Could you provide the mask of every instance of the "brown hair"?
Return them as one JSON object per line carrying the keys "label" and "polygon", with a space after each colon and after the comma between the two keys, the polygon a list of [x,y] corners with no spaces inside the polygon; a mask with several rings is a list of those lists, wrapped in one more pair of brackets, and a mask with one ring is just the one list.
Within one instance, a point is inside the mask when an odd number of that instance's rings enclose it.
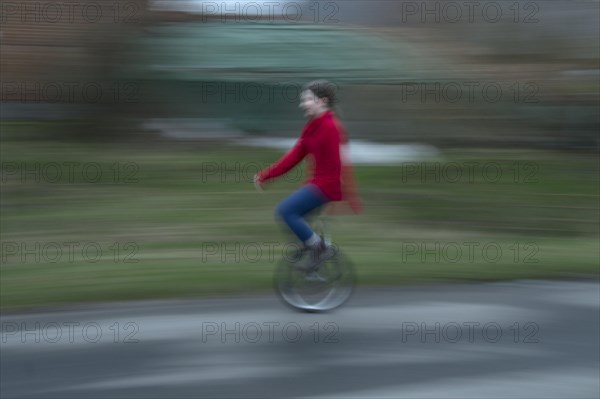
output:
{"label": "brown hair", "polygon": [[304,86],[303,90],[309,90],[313,92],[317,98],[321,99],[325,98],[328,100],[327,104],[330,109],[333,109],[337,102],[337,87],[332,83],[325,80],[316,80],[309,83]]}

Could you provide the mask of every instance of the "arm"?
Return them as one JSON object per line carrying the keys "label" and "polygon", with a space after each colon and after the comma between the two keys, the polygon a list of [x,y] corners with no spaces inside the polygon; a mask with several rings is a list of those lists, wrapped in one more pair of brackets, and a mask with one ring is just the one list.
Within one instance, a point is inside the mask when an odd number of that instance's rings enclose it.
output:
{"label": "arm", "polygon": [[256,180],[260,183],[264,182],[282,175],[286,173],[298,164],[306,155],[306,151],[303,142],[302,136],[296,143],[292,149],[282,157],[274,164],[268,168],[258,173]]}

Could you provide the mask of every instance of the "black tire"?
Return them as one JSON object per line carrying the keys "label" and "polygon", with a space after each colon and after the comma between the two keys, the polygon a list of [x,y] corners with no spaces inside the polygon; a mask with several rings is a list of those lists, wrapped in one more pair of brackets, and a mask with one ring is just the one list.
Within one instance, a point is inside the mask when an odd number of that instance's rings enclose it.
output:
{"label": "black tire", "polygon": [[311,313],[331,311],[346,303],[353,293],[356,283],[356,273],[353,264],[341,251],[337,250],[335,256],[324,262],[317,271],[318,275],[322,280],[308,280],[307,273],[296,269],[295,264],[299,258],[298,254],[282,259],[275,271],[274,284],[276,292],[285,304],[297,310]]}

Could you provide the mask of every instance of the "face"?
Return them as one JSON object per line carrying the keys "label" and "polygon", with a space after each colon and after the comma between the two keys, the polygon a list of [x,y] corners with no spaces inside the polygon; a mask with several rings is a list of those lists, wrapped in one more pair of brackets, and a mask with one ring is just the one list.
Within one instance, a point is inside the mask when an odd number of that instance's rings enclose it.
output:
{"label": "face", "polygon": [[306,90],[301,93],[299,108],[304,111],[304,116],[308,118],[314,118],[322,113],[327,110],[327,101],[324,99],[319,99],[311,90]]}

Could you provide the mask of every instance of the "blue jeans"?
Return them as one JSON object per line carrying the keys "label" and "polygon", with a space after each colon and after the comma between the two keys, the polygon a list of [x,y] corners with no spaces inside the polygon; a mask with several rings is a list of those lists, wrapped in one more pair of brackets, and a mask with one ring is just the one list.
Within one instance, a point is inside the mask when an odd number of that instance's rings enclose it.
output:
{"label": "blue jeans", "polygon": [[315,210],[329,201],[317,186],[310,184],[297,190],[281,202],[276,209],[276,216],[280,217],[288,226],[297,237],[303,242],[312,236],[313,232],[304,218],[305,215]]}

